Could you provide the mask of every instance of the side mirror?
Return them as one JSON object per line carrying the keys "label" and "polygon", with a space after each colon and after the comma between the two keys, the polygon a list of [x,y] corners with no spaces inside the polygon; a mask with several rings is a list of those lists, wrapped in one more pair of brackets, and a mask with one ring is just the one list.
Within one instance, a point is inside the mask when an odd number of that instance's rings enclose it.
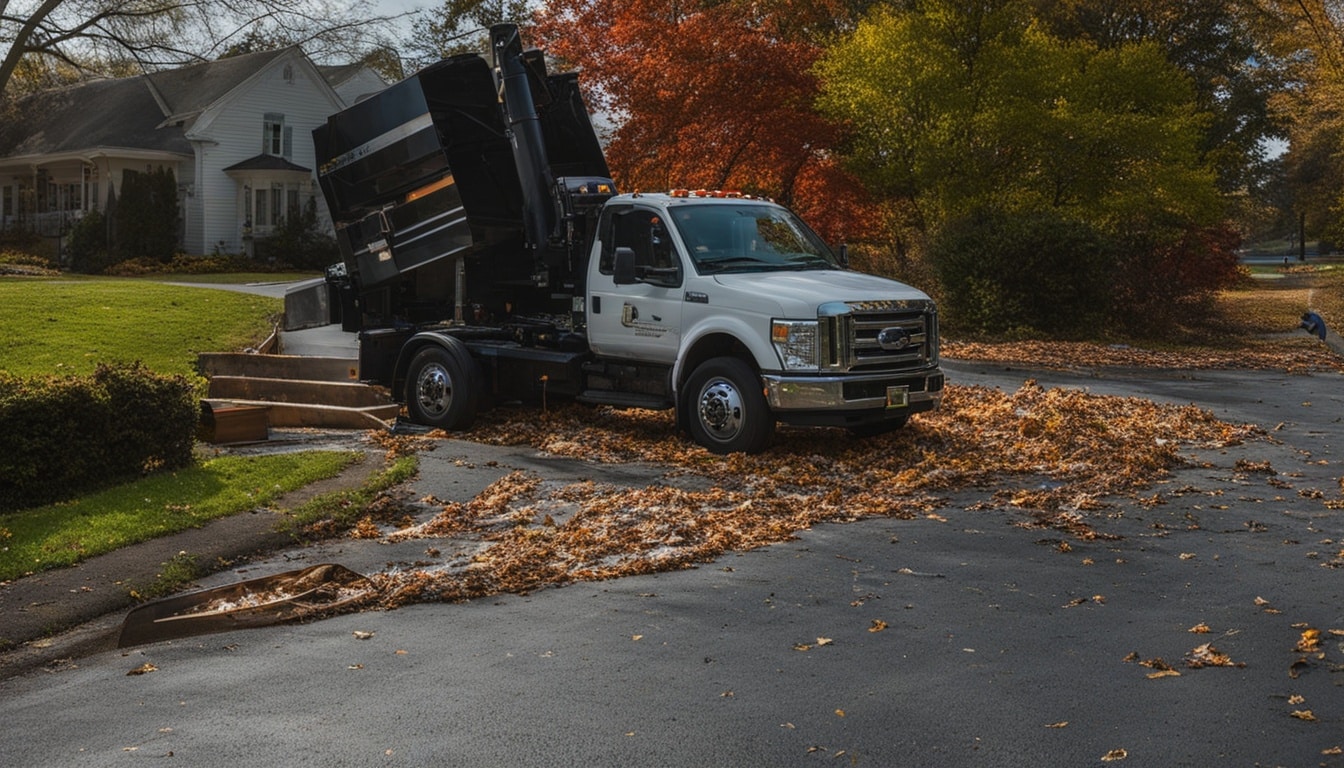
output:
{"label": "side mirror", "polygon": [[847,269],[849,265],[847,249],[847,244],[843,243],[839,246],[838,255],[839,265]]}
{"label": "side mirror", "polygon": [[619,247],[614,250],[613,281],[616,285],[631,285],[637,282],[635,275],[635,255],[633,249],[626,247]]}

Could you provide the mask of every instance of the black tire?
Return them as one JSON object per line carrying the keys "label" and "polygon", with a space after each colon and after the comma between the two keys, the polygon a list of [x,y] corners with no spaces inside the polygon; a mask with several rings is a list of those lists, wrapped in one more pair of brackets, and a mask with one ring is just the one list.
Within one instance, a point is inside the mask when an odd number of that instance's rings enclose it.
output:
{"label": "black tire", "polygon": [[768,446],[775,430],[775,420],[763,393],[760,379],[749,365],[741,359],[730,357],[718,357],[706,361],[696,368],[687,381],[683,400],[688,430],[693,440],[713,453],[724,454],[737,452],[758,453]]}
{"label": "black tire", "polygon": [[869,423],[848,428],[850,432],[854,437],[865,438],[874,437],[901,429],[908,423],[909,415],[905,414],[894,418],[889,418],[882,421]]}
{"label": "black tire", "polygon": [[464,430],[470,427],[475,418],[478,382],[473,380],[476,369],[462,364],[463,355],[436,345],[423,348],[413,357],[407,372],[405,395],[408,413],[413,422],[446,430]]}

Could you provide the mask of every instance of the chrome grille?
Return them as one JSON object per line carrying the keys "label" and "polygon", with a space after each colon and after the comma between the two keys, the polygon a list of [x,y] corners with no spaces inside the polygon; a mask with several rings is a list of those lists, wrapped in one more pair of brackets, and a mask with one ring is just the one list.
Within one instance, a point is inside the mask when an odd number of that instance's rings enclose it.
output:
{"label": "chrome grille", "polygon": [[[907,370],[924,368],[937,362],[938,334],[936,311],[931,301],[892,301],[888,302],[855,302],[825,305],[822,309],[822,319],[831,353],[825,363],[830,370],[872,372]],[[880,338],[885,333],[886,346]]]}

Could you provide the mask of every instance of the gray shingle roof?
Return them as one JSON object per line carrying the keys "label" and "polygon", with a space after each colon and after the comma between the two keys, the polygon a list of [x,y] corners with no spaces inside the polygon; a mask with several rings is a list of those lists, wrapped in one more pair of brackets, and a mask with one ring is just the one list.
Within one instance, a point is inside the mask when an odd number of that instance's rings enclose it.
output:
{"label": "gray shingle roof", "polygon": [[244,55],[131,78],[93,80],[73,86],[41,92],[21,99],[0,121],[0,157],[8,157],[84,151],[99,148],[116,148],[166,151],[189,155],[193,152],[180,124],[158,128],[168,117],[172,123],[189,120],[289,49],[284,49]]}
{"label": "gray shingle roof", "polygon": [[74,152],[103,147],[113,147],[168,151],[190,155],[191,149],[180,127],[155,128],[165,117],[141,77],[110,80],[96,80],[73,86],[41,92],[20,100],[15,106],[11,117],[0,123],[0,157]]}

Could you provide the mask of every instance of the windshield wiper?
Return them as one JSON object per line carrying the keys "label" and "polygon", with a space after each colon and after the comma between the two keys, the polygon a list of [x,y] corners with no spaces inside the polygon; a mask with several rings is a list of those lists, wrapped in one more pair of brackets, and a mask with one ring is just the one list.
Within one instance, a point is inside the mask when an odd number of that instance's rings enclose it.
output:
{"label": "windshield wiper", "polygon": [[697,260],[697,266],[716,271],[720,271],[734,266],[751,265],[762,265],[771,266],[773,263],[756,257],[738,255],[704,258]]}

